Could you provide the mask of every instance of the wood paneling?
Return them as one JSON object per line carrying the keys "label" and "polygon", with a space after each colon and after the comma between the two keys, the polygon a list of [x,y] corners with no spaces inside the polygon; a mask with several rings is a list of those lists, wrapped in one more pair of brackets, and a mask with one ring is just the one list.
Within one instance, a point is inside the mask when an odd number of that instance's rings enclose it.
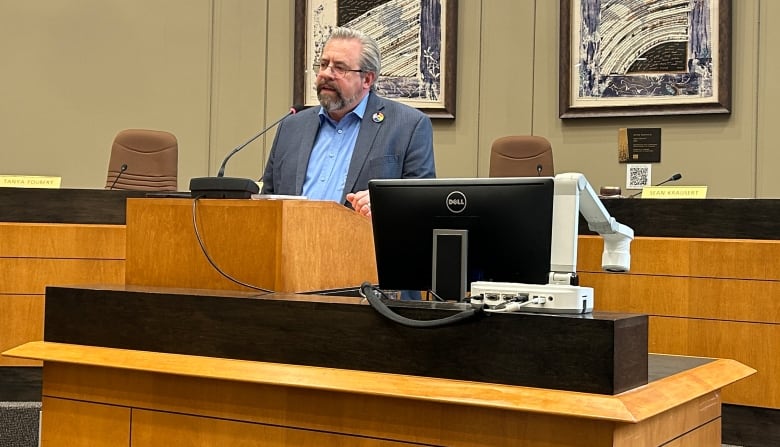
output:
{"label": "wood paneling", "polygon": [[163,445],[197,447],[226,446],[237,447],[248,446],[257,446],[259,442],[265,447],[299,446],[324,447],[391,447],[418,446],[423,444],[390,441],[381,439],[268,425],[141,410],[133,410],[132,433],[133,447],[154,447]]}
{"label": "wood paneling", "polygon": [[0,257],[37,258],[53,258],[66,259],[70,258],[91,259],[125,259],[125,227],[121,225],[109,225],[22,223],[12,223],[0,222]]}
{"label": "wood paneling", "polygon": [[125,261],[120,259],[103,260],[97,259],[62,259],[40,258],[0,258],[0,293],[9,294],[44,294],[46,285],[111,284],[123,284]]}
{"label": "wood paneling", "polygon": [[44,294],[46,285],[60,284],[109,283],[124,283],[125,236],[125,227],[120,225],[45,224],[25,223],[0,223],[0,293],[9,294]]}
{"label": "wood paneling", "polygon": [[44,396],[42,406],[42,418],[41,445],[49,447],[103,447],[130,446],[130,409],[114,406],[60,399]]}
{"label": "wood paneling", "polygon": [[[31,341],[43,339],[44,304],[45,287],[49,285],[90,284],[96,283],[111,284],[120,284],[124,282],[125,256],[125,225],[81,224],[59,224],[0,222],[0,351]],[[41,362],[0,357],[0,366],[39,366]],[[34,194],[28,191],[15,194],[4,191],[1,197],[18,199],[26,194]],[[56,218],[73,218],[80,219],[85,216],[61,216],[57,213]],[[125,195],[113,197],[112,201],[121,200],[123,206]],[[58,197],[69,197],[63,193]],[[97,211],[94,217],[100,217]]]}
{"label": "wood paneling", "polygon": [[[126,283],[136,285],[235,289],[243,289],[220,275],[209,263],[202,251],[196,238],[192,215],[193,207],[191,200],[162,199],[162,201],[128,201],[128,217]],[[210,206],[208,200],[200,200],[198,228],[205,247],[215,264],[226,273],[236,279],[256,286],[269,288],[274,284],[275,262],[280,251],[275,233],[280,217],[272,208],[253,216],[247,214],[248,208],[239,206],[233,207],[229,214],[225,208]],[[247,252],[250,247],[256,249],[251,253]]]}
{"label": "wood paneling", "polygon": [[[298,292],[358,286],[365,281],[376,283],[376,268],[371,225],[369,220],[334,202],[289,200],[198,200],[196,209],[198,228],[203,244],[214,263],[226,274],[249,285],[282,292]],[[128,213],[126,283],[132,285],[239,290],[248,290],[219,274],[206,258],[196,237],[193,221],[193,201],[188,199],[128,199]]]}
{"label": "wood paneling", "polygon": [[677,277],[637,274],[630,275],[602,273],[588,273],[582,272],[580,276],[581,285],[594,287],[595,308],[602,311],[642,313],[654,316],[713,319],[731,321],[740,321],[758,323],[780,323],[780,306],[777,306],[777,298],[780,294],[780,281],[767,281],[688,277]]}
{"label": "wood paneling", "polygon": [[[656,237],[638,237],[631,243],[631,273],[636,274],[743,279],[770,280],[780,280],[780,272],[773,260],[780,259],[780,241],[762,240],[670,238]],[[580,236],[578,251],[578,270],[589,272],[601,272],[601,254],[603,246],[601,238],[597,236]]]}
{"label": "wood paneling", "polygon": [[[31,341],[43,339],[44,303],[44,296],[32,295],[0,295],[0,352]],[[13,358],[0,356],[0,366],[41,366],[41,362],[33,360]]]}
{"label": "wood paneling", "polygon": [[594,288],[595,310],[644,313],[650,315],[649,352],[735,359],[758,370],[755,376],[723,389],[723,400],[728,403],[780,409],[780,358],[776,354],[780,349],[780,306],[776,305],[780,292],[780,272],[777,262],[780,257],[780,240],[753,240],[638,237],[633,241],[631,272],[626,274],[608,274],[600,270],[602,244],[598,236],[579,236],[580,284]]}
{"label": "wood paneling", "polygon": [[[713,446],[717,446],[721,445],[721,425],[722,419],[719,418],[697,429],[671,441],[663,446],[666,447],[692,447]],[[642,445],[637,443],[637,446]]]}
{"label": "wood paneling", "polygon": [[652,335],[649,342],[650,349],[654,351],[697,356],[710,356],[714,354],[720,354],[727,358],[733,358],[756,369],[757,373],[751,377],[727,387],[723,391],[724,402],[772,408],[780,408],[780,358],[777,354],[780,350],[780,325],[747,323],[736,321],[723,321],[686,318],[652,317],[650,321],[650,331]]}
{"label": "wood paneling", "polygon": [[[689,403],[673,408],[668,411],[648,419],[644,424],[622,425],[617,428],[615,435],[615,444],[638,447],[662,445],[667,446],[666,442],[673,440],[671,445],[678,445],[673,442],[682,442],[684,438],[689,438],[681,445],[695,447],[720,445],[720,424],[721,406],[720,393],[714,392],[700,397]],[[682,438],[678,438],[680,433],[686,433]]]}

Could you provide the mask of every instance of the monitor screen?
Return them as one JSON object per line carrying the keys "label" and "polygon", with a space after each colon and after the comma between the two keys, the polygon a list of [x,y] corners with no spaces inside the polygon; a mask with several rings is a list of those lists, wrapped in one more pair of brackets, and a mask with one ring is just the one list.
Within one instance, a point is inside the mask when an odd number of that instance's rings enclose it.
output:
{"label": "monitor screen", "polygon": [[385,289],[433,291],[442,298],[460,300],[472,281],[516,282],[530,284],[547,284],[550,267],[554,182],[552,177],[517,177],[519,178],[403,179],[372,180],[369,184],[379,287]]}

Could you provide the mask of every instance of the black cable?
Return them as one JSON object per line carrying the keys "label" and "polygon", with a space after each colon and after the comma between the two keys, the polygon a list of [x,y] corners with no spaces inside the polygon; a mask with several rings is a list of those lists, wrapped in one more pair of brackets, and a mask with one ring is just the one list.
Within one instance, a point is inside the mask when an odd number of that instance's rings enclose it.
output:
{"label": "black cable", "polygon": [[371,306],[383,316],[399,324],[410,327],[423,328],[428,328],[439,327],[460,322],[478,315],[481,313],[481,308],[472,308],[465,310],[444,318],[432,320],[415,320],[400,315],[396,313],[385,304],[380,296],[384,296],[383,292],[368,282],[364,282],[361,286],[360,291],[361,295],[366,298]]}
{"label": "black cable", "polygon": [[251,289],[269,293],[274,293],[273,291],[249,284],[241,281],[231,276],[218,267],[214,260],[210,256],[201,237],[197,222],[197,204],[201,196],[193,198],[192,217],[194,232],[202,252],[208,261],[216,271],[229,280],[237,284]]}

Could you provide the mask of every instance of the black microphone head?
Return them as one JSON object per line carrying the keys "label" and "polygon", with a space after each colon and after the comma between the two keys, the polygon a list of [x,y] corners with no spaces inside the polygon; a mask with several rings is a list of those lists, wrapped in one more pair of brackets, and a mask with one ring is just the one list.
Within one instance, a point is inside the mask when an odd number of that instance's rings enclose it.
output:
{"label": "black microphone head", "polygon": [[127,170],[128,166],[128,165],[123,163],[120,167],[120,169],[113,181],[108,189],[113,190],[118,180],[123,173]]}
{"label": "black microphone head", "polygon": [[676,181],[682,178],[682,175],[679,173],[675,173],[671,178],[672,181]]}

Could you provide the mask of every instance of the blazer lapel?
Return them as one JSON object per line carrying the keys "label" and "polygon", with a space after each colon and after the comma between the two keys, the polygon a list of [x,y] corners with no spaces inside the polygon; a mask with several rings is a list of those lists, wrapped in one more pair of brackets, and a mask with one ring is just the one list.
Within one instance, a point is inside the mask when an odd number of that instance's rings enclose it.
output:
{"label": "blazer lapel", "polygon": [[384,121],[375,122],[374,118],[375,114],[384,109],[384,103],[373,91],[369,93],[369,97],[364,115],[361,121],[361,125],[353,152],[345,184],[344,190],[345,194],[353,189],[357,181],[359,173],[361,172],[367,160],[376,137]]}

